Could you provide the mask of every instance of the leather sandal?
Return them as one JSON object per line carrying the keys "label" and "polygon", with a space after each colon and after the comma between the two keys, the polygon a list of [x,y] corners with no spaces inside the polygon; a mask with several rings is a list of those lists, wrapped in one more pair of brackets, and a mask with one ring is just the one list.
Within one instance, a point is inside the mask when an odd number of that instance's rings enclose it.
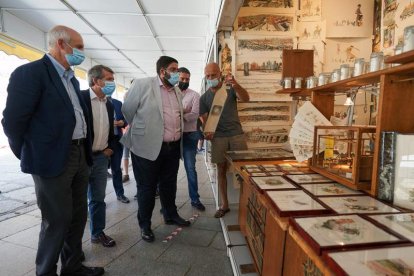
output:
{"label": "leather sandal", "polygon": [[214,216],[216,218],[220,218],[224,216],[224,215],[230,211],[230,209],[229,208],[225,209],[219,208],[216,212]]}

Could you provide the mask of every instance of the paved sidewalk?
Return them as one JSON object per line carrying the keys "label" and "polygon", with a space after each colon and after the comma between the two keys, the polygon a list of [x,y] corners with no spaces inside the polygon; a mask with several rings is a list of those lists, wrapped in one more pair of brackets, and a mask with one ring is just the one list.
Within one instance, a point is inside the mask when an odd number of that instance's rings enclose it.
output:
{"label": "paved sidewalk", "polygon": [[[133,200],[136,190],[135,182],[132,176],[132,168],[130,174],[131,180],[125,184],[125,195],[131,199],[131,203],[124,204],[116,200],[112,184],[112,179],[108,179],[106,202],[107,206],[107,227],[105,232],[116,240],[117,244],[113,249],[90,243],[89,221],[86,227],[82,245],[86,255],[85,265],[104,266],[106,271],[105,275],[160,275],[165,276],[172,275],[176,276],[205,275],[233,275],[230,262],[226,254],[226,248],[219,220],[213,217],[215,210],[213,194],[202,155],[197,155],[197,169],[201,199],[208,209],[204,212],[199,212],[191,207],[188,194],[187,182],[184,167],[181,162],[178,178],[177,205],[180,214],[185,218],[194,218],[192,226],[181,231],[168,242],[162,241],[178,227],[165,225],[159,212],[161,203],[157,199],[153,217],[153,229],[157,240],[151,244],[142,241],[136,218],[137,210],[137,202]],[[12,155],[9,149],[3,147],[0,151],[0,257],[0,275],[14,276],[23,275],[35,275],[35,257],[41,220],[40,213],[37,207],[33,181],[30,175],[21,173],[18,160]]]}

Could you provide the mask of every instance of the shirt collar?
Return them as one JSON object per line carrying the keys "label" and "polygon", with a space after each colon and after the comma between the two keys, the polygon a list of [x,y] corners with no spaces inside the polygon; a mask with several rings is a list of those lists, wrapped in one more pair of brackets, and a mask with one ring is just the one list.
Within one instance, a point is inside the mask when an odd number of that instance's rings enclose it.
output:
{"label": "shirt collar", "polygon": [[105,96],[103,99],[98,98],[96,94],[95,93],[92,88],[89,88],[89,92],[91,101],[95,100],[96,101],[101,101],[106,103],[107,99]]}
{"label": "shirt collar", "polygon": [[160,87],[163,87],[169,92],[173,91],[174,87],[169,88],[164,85],[160,77],[158,76],[159,83]]}
{"label": "shirt collar", "polygon": [[70,79],[74,77],[74,71],[70,68],[66,70],[53,56],[48,53],[47,52],[46,56],[50,59],[56,70],[59,76],[62,78],[64,77],[70,80]]}

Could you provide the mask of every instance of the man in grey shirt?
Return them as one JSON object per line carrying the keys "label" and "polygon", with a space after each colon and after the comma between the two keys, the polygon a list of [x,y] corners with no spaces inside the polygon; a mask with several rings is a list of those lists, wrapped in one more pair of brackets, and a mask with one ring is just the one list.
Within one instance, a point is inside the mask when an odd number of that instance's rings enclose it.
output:
{"label": "man in grey shirt", "polygon": [[249,97],[248,92],[235,81],[234,77],[230,75],[226,76],[225,84],[222,78],[220,69],[217,63],[209,63],[205,68],[205,78],[207,82],[208,90],[200,97],[200,115],[204,125],[207,120],[213,101],[216,92],[220,89],[222,85],[226,85],[230,88],[227,89],[228,96],[224,105],[215,133],[204,133],[206,140],[211,140],[212,148],[212,163],[217,163],[219,193],[221,201],[221,205],[214,216],[217,218],[223,217],[226,213],[230,211],[227,196],[227,181],[226,179],[227,165],[224,155],[225,152],[231,150],[243,150],[247,149],[245,138],[240,122],[237,109],[237,99],[244,102],[249,101]]}

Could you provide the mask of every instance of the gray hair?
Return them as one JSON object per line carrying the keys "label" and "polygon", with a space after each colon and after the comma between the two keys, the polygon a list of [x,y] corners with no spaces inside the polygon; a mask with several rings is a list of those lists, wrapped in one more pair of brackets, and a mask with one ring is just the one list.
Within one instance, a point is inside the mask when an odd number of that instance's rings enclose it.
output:
{"label": "gray hair", "polygon": [[114,74],[114,71],[108,67],[103,65],[94,65],[88,72],[88,77],[89,87],[92,87],[94,84],[93,80],[96,79],[102,79],[104,75],[104,71],[106,71],[112,74]]}
{"label": "gray hair", "polygon": [[66,43],[70,43],[71,37],[68,31],[68,28],[64,26],[60,25],[53,27],[47,34],[47,38],[49,50],[54,48],[56,44],[56,43],[59,39],[63,39]]}

